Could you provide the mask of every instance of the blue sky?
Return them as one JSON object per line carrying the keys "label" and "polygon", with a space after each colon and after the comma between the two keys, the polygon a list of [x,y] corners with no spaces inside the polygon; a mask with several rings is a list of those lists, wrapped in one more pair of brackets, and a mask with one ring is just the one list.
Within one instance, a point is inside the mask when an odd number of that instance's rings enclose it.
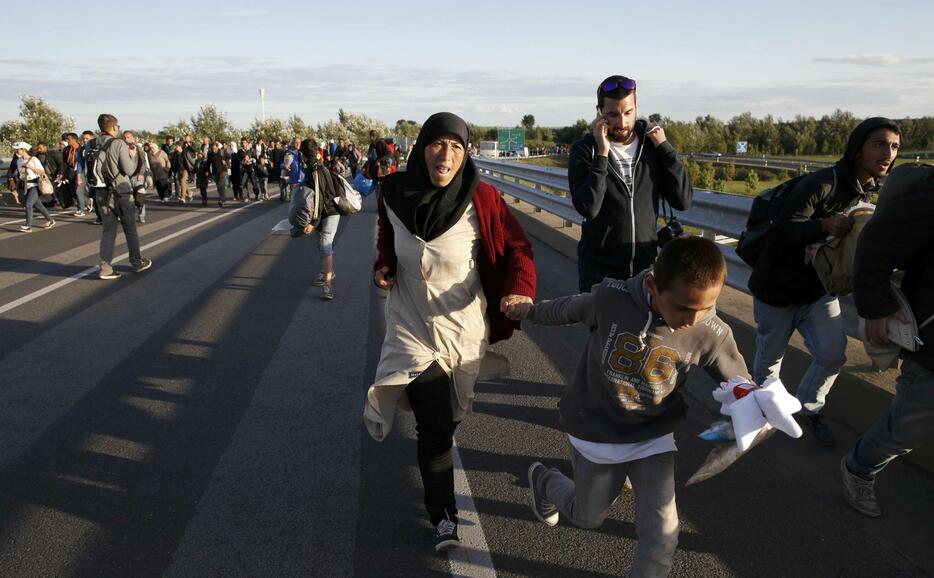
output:
{"label": "blue sky", "polygon": [[39,95],[76,120],[79,130],[93,125],[98,112],[113,112],[125,127],[154,130],[195,113],[202,104],[213,103],[226,112],[235,125],[245,129],[260,113],[259,87],[267,88],[266,115],[284,118],[296,112],[311,124],[335,118],[338,108],[371,115],[393,125],[400,118],[422,121],[434,111],[449,110],[482,125],[516,125],[524,114],[533,114],[541,126],[563,126],[593,115],[596,84],[609,74],[625,74],[639,81],[639,114],[659,113],[682,121],[709,114],[725,119],[744,111],[789,119],[797,114],[821,116],[841,107],[857,115],[918,116],[934,114],[934,2],[928,0],[850,1],[680,1],[510,1],[438,2],[416,1],[298,2],[72,1],[44,0],[41,18],[5,29],[6,53],[0,60],[0,122],[17,117],[20,94]]}

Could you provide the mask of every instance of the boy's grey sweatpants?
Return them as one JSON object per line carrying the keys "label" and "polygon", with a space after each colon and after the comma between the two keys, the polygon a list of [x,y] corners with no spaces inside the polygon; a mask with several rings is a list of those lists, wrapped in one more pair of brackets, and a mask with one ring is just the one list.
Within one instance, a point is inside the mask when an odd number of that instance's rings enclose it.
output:
{"label": "boy's grey sweatpants", "polygon": [[570,479],[554,468],[548,470],[537,479],[538,493],[555,505],[563,516],[576,526],[586,528],[596,528],[603,523],[613,502],[619,494],[627,477],[631,482],[635,499],[635,527],[638,538],[634,561],[630,573],[630,577],[667,577],[678,542],[679,522],[675,500],[674,453],[668,452],[625,463],[615,464],[599,464],[590,462],[571,445],[571,451],[574,480]]}

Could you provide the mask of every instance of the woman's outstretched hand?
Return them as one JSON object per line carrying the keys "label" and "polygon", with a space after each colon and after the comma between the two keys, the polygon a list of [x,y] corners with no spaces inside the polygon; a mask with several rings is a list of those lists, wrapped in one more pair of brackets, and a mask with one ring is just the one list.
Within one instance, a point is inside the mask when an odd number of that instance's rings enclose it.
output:
{"label": "woman's outstretched hand", "polygon": [[502,298],[500,307],[501,311],[508,318],[515,321],[520,321],[525,319],[528,315],[532,307],[533,303],[532,299],[528,296],[511,294]]}

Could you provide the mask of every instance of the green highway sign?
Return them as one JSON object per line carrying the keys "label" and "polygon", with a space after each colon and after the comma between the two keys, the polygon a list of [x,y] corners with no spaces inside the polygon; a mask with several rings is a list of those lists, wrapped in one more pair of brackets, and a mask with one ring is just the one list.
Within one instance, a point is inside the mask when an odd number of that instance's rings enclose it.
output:
{"label": "green highway sign", "polygon": [[500,151],[505,151],[509,152],[520,151],[525,147],[525,129],[514,129],[500,128],[498,131],[498,147]]}

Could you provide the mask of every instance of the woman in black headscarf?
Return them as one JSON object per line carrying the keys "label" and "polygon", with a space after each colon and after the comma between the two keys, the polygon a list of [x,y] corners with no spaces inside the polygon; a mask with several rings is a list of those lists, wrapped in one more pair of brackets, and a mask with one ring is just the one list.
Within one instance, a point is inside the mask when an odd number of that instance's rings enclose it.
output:
{"label": "woman in black headscarf", "polygon": [[480,182],[478,171],[466,152],[468,133],[467,124],[453,113],[435,113],[423,124],[405,171],[386,176],[378,195],[378,234],[374,281],[378,287],[389,290],[386,307],[387,329],[374,382],[368,393],[364,421],[374,439],[381,441],[390,430],[397,402],[413,410],[416,419],[418,462],[425,489],[425,505],[437,533],[435,549],[440,551],[457,545],[457,511],[454,498],[452,451],[454,429],[470,410],[474,386],[481,373],[486,373],[494,356],[485,352],[489,344],[509,337],[518,324],[505,318],[504,311],[512,304],[533,300],[536,279],[530,242],[495,188]]}

